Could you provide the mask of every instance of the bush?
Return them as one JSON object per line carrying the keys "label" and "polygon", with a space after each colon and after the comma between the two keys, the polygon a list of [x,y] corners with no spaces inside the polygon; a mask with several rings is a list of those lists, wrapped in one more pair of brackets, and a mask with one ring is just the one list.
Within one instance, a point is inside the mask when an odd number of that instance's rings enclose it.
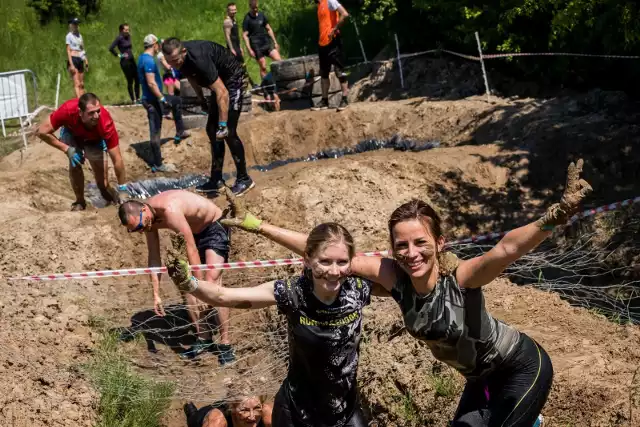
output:
{"label": "bush", "polygon": [[105,333],[97,348],[93,359],[86,368],[94,385],[100,394],[98,410],[99,421],[96,427],[160,427],[160,422],[170,403],[174,390],[173,384],[165,382],[156,382],[145,378],[133,371],[127,359],[120,349],[117,335]]}

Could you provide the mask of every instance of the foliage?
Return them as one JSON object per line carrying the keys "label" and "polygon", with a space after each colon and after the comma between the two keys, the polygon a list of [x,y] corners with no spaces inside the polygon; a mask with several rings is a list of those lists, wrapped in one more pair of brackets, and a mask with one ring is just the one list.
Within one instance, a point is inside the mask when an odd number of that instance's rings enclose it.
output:
{"label": "foliage", "polygon": [[63,20],[66,18],[85,16],[99,12],[101,5],[101,0],[28,0],[27,4],[34,9],[38,16],[41,23],[46,23],[56,18]]}

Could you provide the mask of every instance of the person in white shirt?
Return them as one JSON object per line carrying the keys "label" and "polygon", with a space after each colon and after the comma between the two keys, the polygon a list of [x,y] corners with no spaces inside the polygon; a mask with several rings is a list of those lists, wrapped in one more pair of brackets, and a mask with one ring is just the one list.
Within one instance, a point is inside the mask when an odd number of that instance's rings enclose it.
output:
{"label": "person in white shirt", "polygon": [[74,18],[69,21],[69,32],[66,36],[67,64],[68,70],[73,80],[75,93],[78,98],[85,93],[84,82],[84,74],[88,69],[89,66],[84,47],[84,43],[78,27],[80,22],[78,18]]}

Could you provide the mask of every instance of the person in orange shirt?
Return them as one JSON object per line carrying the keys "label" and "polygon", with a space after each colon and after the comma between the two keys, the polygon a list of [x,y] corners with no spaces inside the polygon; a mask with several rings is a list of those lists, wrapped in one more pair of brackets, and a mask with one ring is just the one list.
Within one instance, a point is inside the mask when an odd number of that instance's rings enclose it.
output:
{"label": "person in orange shirt", "polygon": [[322,91],[322,101],[312,110],[322,110],[328,108],[328,94],[330,85],[329,76],[332,64],[342,87],[342,98],[337,110],[341,111],[348,107],[348,85],[344,69],[344,65],[342,51],[342,43],[339,28],[349,16],[345,8],[336,0],[316,0],[319,25],[319,55],[321,79]]}

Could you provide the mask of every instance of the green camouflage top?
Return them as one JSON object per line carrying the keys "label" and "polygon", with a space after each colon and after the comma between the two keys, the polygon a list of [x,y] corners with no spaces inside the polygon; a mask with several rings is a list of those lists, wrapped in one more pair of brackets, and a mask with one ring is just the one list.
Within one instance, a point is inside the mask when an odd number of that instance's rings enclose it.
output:
{"label": "green camouflage top", "polygon": [[460,288],[454,275],[440,276],[435,288],[429,295],[423,296],[417,294],[408,275],[398,268],[398,279],[392,291],[392,296],[399,304],[403,315],[406,328],[411,335],[426,342],[435,358],[451,366],[468,378],[480,377],[490,372],[511,354],[521,336],[516,329],[492,317],[486,310],[482,288]]}

